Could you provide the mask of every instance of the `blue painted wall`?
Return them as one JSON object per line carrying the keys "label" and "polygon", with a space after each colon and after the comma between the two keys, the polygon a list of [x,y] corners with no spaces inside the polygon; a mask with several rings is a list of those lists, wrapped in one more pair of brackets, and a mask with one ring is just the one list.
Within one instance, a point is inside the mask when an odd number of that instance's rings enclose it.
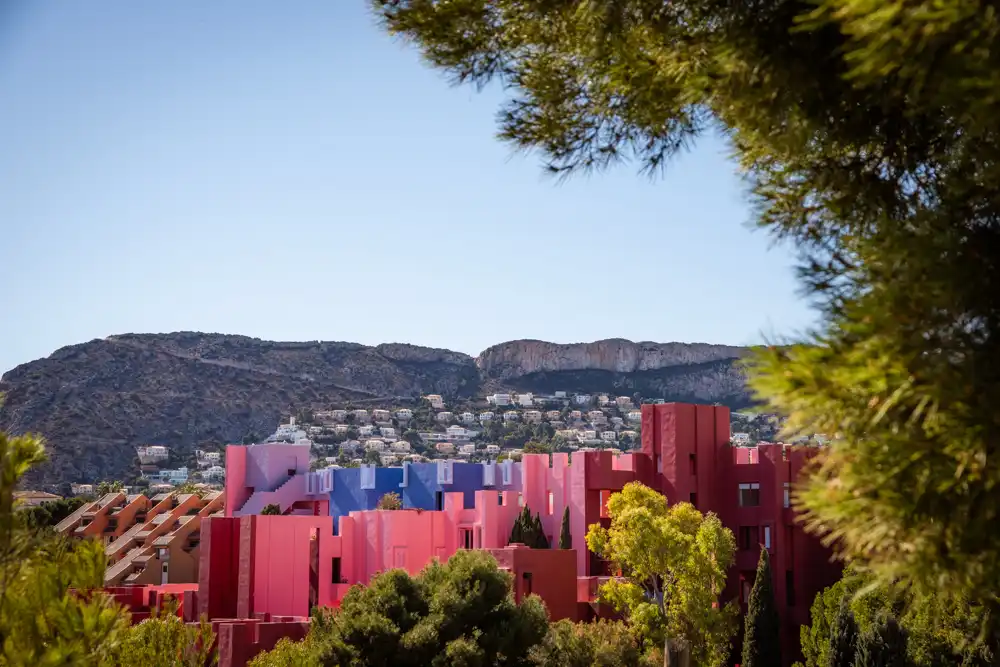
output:
{"label": "blue painted wall", "polygon": [[399,485],[403,477],[402,468],[375,468],[375,489],[361,489],[360,478],[361,468],[344,468],[335,470],[333,489],[329,495],[329,515],[334,518],[335,531],[338,517],[347,515],[352,511],[356,511],[374,509],[379,499],[388,492],[401,492]]}
{"label": "blue painted wall", "polygon": [[336,528],[338,518],[354,511],[374,509],[379,499],[387,493],[394,492],[400,495],[405,508],[432,510],[438,509],[438,493],[463,492],[463,504],[466,509],[475,508],[475,491],[486,489],[499,491],[520,490],[520,465],[514,463],[510,485],[503,485],[502,471],[497,467],[494,486],[483,486],[484,472],[482,463],[453,462],[453,481],[450,485],[437,483],[438,466],[437,462],[409,464],[406,487],[400,487],[403,477],[403,467],[375,468],[375,488],[367,490],[360,489],[361,468],[335,469],[333,490],[329,493],[329,512]]}

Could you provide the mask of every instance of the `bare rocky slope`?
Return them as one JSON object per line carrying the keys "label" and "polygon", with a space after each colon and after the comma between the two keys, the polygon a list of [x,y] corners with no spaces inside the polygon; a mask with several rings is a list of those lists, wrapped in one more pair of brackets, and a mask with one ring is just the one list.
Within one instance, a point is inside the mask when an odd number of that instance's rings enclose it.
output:
{"label": "bare rocky slope", "polygon": [[0,378],[0,390],[7,398],[0,412],[0,428],[16,433],[38,432],[47,438],[50,460],[27,480],[29,484],[49,487],[75,481],[126,477],[136,470],[135,445],[155,442],[173,447],[181,463],[194,447],[259,438],[271,432],[281,417],[299,408],[351,404],[370,406],[389,405],[430,393],[467,398],[498,390],[615,392],[684,401],[717,402],[736,408],[750,404],[742,374],[733,362],[745,353],[745,348],[700,344],[633,342],[620,339],[565,345],[528,340],[507,342],[491,347],[476,358],[452,351],[401,344],[371,346],[342,342],[272,342],[241,336],[185,332],[166,334],[126,334],[61,348],[49,357],[18,366]]}

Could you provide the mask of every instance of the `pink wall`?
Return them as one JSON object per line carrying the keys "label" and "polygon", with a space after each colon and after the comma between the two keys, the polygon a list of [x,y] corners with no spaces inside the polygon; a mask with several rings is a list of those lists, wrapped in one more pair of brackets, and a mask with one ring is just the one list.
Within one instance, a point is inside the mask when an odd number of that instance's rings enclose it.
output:
{"label": "pink wall", "polygon": [[253,492],[246,482],[247,447],[238,445],[227,445],[226,453],[225,469],[226,473],[225,496],[225,516],[230,517],[243,505]]}
{"label": "pink wall", "polygon": [[280,616],[308,616],[310,609],[309,600],[310,580],[311,540],[318,540],[318,575],[312,579],[317,582],[317,603],[321,604],[331,599],[332,558],[336,555],[332,533],[332,521],[331,517],[257,515],[245,517],[241,520],[252,522],[252,539],[249,547],[253,552],[251,607],[250,614],[265,613]]}

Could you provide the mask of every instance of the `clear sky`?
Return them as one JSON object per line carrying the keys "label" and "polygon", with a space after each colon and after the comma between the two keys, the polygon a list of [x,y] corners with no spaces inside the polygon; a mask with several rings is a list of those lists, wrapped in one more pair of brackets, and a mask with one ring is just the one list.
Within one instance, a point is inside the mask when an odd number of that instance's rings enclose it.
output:
{"label": "clear sky", "polygon": [[399,341],[476,353],[491,344],[520,337],[572,342],[609,338],[742,344],[760,342],[762,334],[793,333],[813,319],[796,290],[790,255],[747,227],[750,212],[723,145],[709,139],[670,167],[664,178],[651,182],[629,166],[559,185],[542,174],[538,157],[516,155],[493,137],[500,92],[449,87],[443,75],[424,66],[415,51],[379,32],[364,0],[270,0],[42,2],[5,0],[0,10],[0,371],[49,354],[59,347],[117,333],[192,330],[243,334],[277,340],[347,340],[370,344]]}

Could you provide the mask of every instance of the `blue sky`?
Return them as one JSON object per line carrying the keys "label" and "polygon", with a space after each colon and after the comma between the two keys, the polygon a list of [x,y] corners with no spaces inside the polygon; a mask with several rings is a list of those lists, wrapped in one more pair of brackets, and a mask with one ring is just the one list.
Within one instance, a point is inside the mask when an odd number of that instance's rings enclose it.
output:
{"label": "blue sky", "polygon": [[746,344],[804,328],[813,317],[797,294],[789,255],[746,226],[750,213],[724,145],[709,139],[671,166],[663,179],[651,181],[629,166],[559,184],[542,175],[538,156],[520,156],[493,138],[500,92],[449,87],[442,74],[423,66],[414,50],[379,32],[363,0],[230,0],[139,3],[124,0],[48,3],[8,0],[0,10],[0,202],[0,371],[49,354],[59,347],[122,332],[209,331],[287,340],[401,341],[476,353],[493,343],[522,337],[571,342],[609,338]]}

